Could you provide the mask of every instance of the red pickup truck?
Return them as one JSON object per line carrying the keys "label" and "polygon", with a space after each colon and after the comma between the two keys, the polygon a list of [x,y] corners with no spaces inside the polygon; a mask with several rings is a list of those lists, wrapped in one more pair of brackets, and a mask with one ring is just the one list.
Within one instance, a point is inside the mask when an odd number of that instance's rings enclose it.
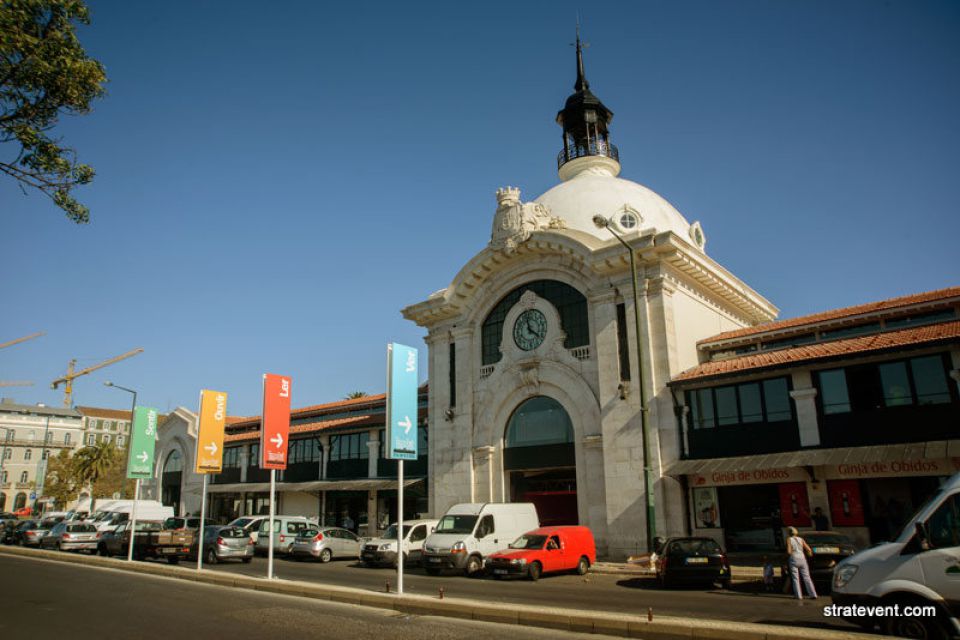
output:
{"label": "red pickup truck", "polygon": [[487,573],[499,578],[514,575],[524,575],[535,582],[544,573],[567,571],[575,571],[582,576],[596,560],[595,542],[590,528],[579,526],[540,527],[524,534],[512,543],[506,550],[490,555],[486,562]]}

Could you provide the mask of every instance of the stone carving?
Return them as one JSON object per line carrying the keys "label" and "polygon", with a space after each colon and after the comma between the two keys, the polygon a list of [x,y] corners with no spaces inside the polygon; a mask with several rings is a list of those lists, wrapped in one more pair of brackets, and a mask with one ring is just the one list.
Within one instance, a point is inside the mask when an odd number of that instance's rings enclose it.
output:
{"label": "stone carving", "polygon": [[509,253],[515,251],[517,247],[528,240],[532,232],[547,229],[565,229],[566,225],[562,218],[551,216],[548,209],[542,204],[521,202],[519,189],[509,186],[496,191],[498,206],[495,214],[490,244],[493,249],[501,249]]}
{"label": "stone carving", "polygon": [[522,366],[519,372],[520,381],[522,386],[528,389],[530,393],[535,394],[539,393],[540,384],[539,375],[539,369],[537,364],[532,363],[526,366]]}

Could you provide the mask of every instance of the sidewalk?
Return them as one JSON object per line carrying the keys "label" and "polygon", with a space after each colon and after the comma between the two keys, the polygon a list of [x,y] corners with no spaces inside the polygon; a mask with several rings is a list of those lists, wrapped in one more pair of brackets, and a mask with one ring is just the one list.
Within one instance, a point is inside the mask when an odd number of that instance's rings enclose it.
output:
{"label": "sidewalk", "polygon": [[[655,576],[655,570],[650,566],[648,553],[629,557],[626,562],[597,562],[591,567],[591,571],[597,573],[631,576]],[[745,582],[758,581],[762,579],[762,555],[741,553],[742,554],[728,554],[731,564],[731,577],[734,582]],[[779,576],[779,557],[770,557],[774,562],[775,574]]]}

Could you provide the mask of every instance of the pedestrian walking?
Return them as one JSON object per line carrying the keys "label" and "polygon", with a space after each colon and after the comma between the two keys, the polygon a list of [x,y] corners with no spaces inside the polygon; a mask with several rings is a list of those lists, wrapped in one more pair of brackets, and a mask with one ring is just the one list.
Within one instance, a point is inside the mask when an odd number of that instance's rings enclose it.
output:
{"label": "pedestrian walking", "polygon": [[806,541],[798,535],[797,529],[791,526],[787,528],[789,536],[786,541],[788,556],[788,565],[791,577],[794,593],[797,599],[803,599],[803,592],[801,588],[801,579],[811,599],[817,599],[818,596],[811,578],[807,561],[807,556],[812,556],[812,551]]}

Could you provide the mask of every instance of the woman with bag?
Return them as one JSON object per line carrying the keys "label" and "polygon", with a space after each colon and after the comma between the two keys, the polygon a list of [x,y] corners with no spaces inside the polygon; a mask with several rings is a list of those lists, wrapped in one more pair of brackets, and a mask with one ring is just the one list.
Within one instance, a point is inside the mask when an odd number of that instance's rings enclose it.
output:
{"label": "woman with bag", "polygon": [[812,556],[812,551],[804,539],[799,537],[797,529],[793,527],[788,527],[788,537],[786,541],[788,556],[788,564],[794,592],[797,599],[803,599],[803,593],[801,589],[801,578],[810,598],[817,599],[818,596],[811,578],[807,561],[807,556]]}

